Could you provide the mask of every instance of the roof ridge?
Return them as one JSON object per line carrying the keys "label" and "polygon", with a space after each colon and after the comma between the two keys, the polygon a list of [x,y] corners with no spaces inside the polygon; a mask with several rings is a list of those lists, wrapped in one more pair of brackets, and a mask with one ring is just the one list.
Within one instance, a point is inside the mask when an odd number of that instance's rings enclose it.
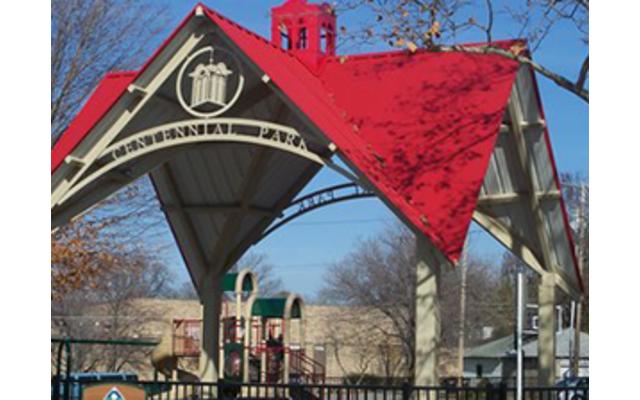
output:
{"label": "roof ridge", "polygon": [[227,22],[233,25],[237,28],[253,36],[273,48],[276,49],[282,53],[297,59],[295,55],[277,46],[272,42],[266,38],[259,34],[243,26],[231,19],[210,8],[206,6],[202,6],[206,11]]}
{"label": "roof ridge", "polygon": [[[408,57],[412,57],[430,54],[435,54],[442,53],[441,51],[420,47],[416,51],[412,52],[407,49],[390,50],[381,52],[370,52],[347,54],[341,54],[325,58],[327,62],[341,62],[345,59],[348,61],[358,61],[368,59],[379,59],[395,57],[404,55]],[[527,40],[522,38],[513,38],[511,39],[505,39],[495,40],[491,42],[478,42],[460,43],[459,46],[470,47],[477,47],[490,44],[497,45],[506,45],[510,43],[524,42],[526,44]]]}

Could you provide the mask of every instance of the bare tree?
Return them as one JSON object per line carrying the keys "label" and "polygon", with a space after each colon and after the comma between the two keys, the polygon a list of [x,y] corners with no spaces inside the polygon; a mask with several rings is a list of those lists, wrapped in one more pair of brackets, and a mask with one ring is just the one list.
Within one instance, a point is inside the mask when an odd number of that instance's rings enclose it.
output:
{"label": "bare tree", "polygon": [[59,300],[68,293],[74,290],[94,285],[102,273],[121,267],[121,262],[128,255],[137,255],[144,252],[151,260],[171,245],[165,234],[165,221],[158,202],[148,180],[144,178],[123,189],[97,205],[93,210],[54,230],[51,234],[51,254],[52,298]]}
{"label": "bare tree", "polygon": [[246,268],[252,271],[257,276],[259,287],[259,292],[261,296],[272,296],[284,291],[284,286],[282,280],[275,274],[274,267],[269,261],[267,254],[251,251],[246,254],[232,267],[231,271],[238,271]]}
{"label": "bare tree", "polygon": [[581,329],[587,332],[589,331],[589,227],[589,185],[588,180],[584,175],[573,173],[575,174],[564,174],[561,176],[563,187],[563,194],[570,216],[573,236],[576,247],[576,252],[581,268],[581,272],[585,286],[585,294],[582,304],[580,325]]}
{"label": "bare tree", "polygon": [[369,377],[377,373],[388,382],[396,378],[402,378],[406,376],[403,366],[403,355],[401,351],[401,343],[394,335],[394,328],[392,322],[383,314],[371,307],[336,307],[320,322],[328,328],[325,338],[330,352],[342,374],[351,383],[359,384]]}
{"label": "bare tree", "polygon": [[[52,335],[57,336],[88,339],[127,339],[144,338],[149,336],[149,324],[161,319],[161,315],[154,309],[139,302],[140,299],[166,296],[172,289],[170,285],[171,275],[166,266],[146,258],[144,254],[134,256],[128,254],[120,259],[118,268],[108,270],[92,285],[79,288],[68,293],[61,299],[52,302]],[[85,371],[104,369],[110,371],[121,371],[125,369],[136,369],[148,363],[150,349],[130,346],[107,346],[75,345],[73,351],[73,371]]]}
{"label": "bare tree", "polygon": [[139,0],[53,0],[51,4],[52,29],[51,36],[51,132],[52,140],[58,138],[88,96],[93,91],[100,79],[109,71],[137,67],[147,54],[150,42],[163,28],[166,14],[158,2]]}
{"label": "bare tree", "polygon": [[[499,6],[494,0],[341,0],[336,6],[339,13],[354,10],[366,10],[373,16],[354,31],[349,31],[343,26],[340,31],[346,43],[361,43],[370,44],[383,41],[394,47],[407,48],[413,52],[422,47],[433,51],[496,54],[530,66],[538,73],[586,102],[589,100],[588,81],[589,64],[588,47],[588,28],[589,0],[524,0],[501,2]],[[576,67],[575,76],[571,77],[533,60],[532,54],[540,48],[553,30],[568,24],[574,28],[576,44],[584,47],[585,57]],[[518,37],[527,38],[528,46],[523,43],[516,43],[508,49],[495,43],[495,30],[500,24],[518,27]],[[458,38],[463,34],[467,37],[473,35],[486,44],[469,46],[461,44]]]}
{"label": "bare tree", "polygon": [[[389,228],[382,234],[361,242],[352,253],[331,268],[325,279],[325,284],[320,296],[324,302],[341,304],[369,309],[383,316],[384,323],[377,324],[376,329],[391,341],[397,342],[402,350],[404,364],[402,368],[405,377],[413,373],[415,341],[415,237],[406,227],[398,225]],[[481,327],[488,322],[484,316],[492,281],[484,262],[469,256],[467,267],[467,286],[466,298],[467,306],[465,332],[469,344],[477,343],[480,338]],[[457,343],[460,321],[460,282],[462,277],[459,269],[443,271],[440,291],[442,312],[447,318],[442,318],[442,340],[445,348],[453,348]]]}
{"label": "bare tree", "polygon": [[[51,140],[56,140],[105,73],[112,70],[138,66],[148,51],[147,47],[164,25],[166,14],[158,2],[126,0],[53,0],[51,4],[52,25],[51,44]],[[141,247],[146,247],[148,254],[158,253],[159,248],[149,248],[149,243],[159,243],[150,239],[161,237],[164,221],[153,191],[147,178],[143,178],[99,204],[86,214],[52,232],[52,297],[59,299],[67,293],[80,288],[94,285],[100,274],[111,268],[118,268],[123,253],[139,252]],[[168,246],[167,242],[161,241],[159,247]]]}
{"label": "bare tree", "polygon": [[[275,273],[273,265],[268,260],[268,256],[264,253],[250,251],[241,258],[230,270],[230,272],[236,272],[245,269],[249,269],[257,276],[259,287],[259,292],[260,296],[274,296],[284,291],[284,286],[282,281]],[[176,289],[175,294],[176,298],[194,300],[198,300],[198,295],[192,282],[184,282]]]}

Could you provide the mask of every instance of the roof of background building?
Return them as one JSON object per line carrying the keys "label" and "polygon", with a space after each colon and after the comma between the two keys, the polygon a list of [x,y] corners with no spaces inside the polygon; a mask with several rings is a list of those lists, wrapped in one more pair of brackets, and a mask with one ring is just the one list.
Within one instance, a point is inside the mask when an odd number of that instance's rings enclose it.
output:
{"label": "roof of background building", "polygon": [[[465,353],[465,358],[492,358],[515,357],[514,344],[514,337],[511,335],[494,340],[473,348]],[[573,328],[568,328],[563,330],[556,335],[556,356],[564,358],[570,356],[571,342],[573,339],[574,332]],[[526,357],[537,357],[538,353],[538,344],[537,337],[526,339],[523,349]],[[580,356],[584,358],[589,358],[589,335],[581,331],[580,338]]]}

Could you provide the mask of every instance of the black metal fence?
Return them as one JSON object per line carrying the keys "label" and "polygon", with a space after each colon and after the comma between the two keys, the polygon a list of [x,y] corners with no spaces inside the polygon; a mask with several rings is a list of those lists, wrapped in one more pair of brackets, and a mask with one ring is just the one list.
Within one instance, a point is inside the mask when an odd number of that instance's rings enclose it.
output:
{"label": "black metal fence", "polygon": [[[407,384],[391,386],[373,385],[293,384],[261,384],[257,383],[245,384],[224,382],[212,383],[145,381],[127,382],[137,386],[145,392],[146,400],[157,400],[261,399],[268,400],[282,399],[301,400],[516,400],[516,392],[515,388],[499,387],[418,387]],[[555,387],[527,387],[524,391],[524,400],[588,400],[588,387],[559,388]],[[84,390],[97,383],[60,379],[52,380],[52,399],[81,400]]]}

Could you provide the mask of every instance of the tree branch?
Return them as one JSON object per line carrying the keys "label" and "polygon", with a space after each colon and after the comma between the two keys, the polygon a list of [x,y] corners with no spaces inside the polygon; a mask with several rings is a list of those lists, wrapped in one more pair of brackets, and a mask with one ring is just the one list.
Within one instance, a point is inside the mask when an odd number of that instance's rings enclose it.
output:
{"label": "tree branch", "polygon": [[[494,54],[516,61],[521,64],[530,66],[535,71],[539,73],[546,78],[551,80],[559,86],[574,94],[587,103],[589,103],[589,91],[584,88],[584,81],[573,82],[565,77],[548,69],[540,64],[535,62],[529,57],[523,55],[519,55],[507,50],[493,46],[476,46],[450,45],[441,45],[434,47],[434,50],[445,52],[460,52],[478,54]],[[588,57],[585,65],[583,62],[583,66],[588,72]]]}

